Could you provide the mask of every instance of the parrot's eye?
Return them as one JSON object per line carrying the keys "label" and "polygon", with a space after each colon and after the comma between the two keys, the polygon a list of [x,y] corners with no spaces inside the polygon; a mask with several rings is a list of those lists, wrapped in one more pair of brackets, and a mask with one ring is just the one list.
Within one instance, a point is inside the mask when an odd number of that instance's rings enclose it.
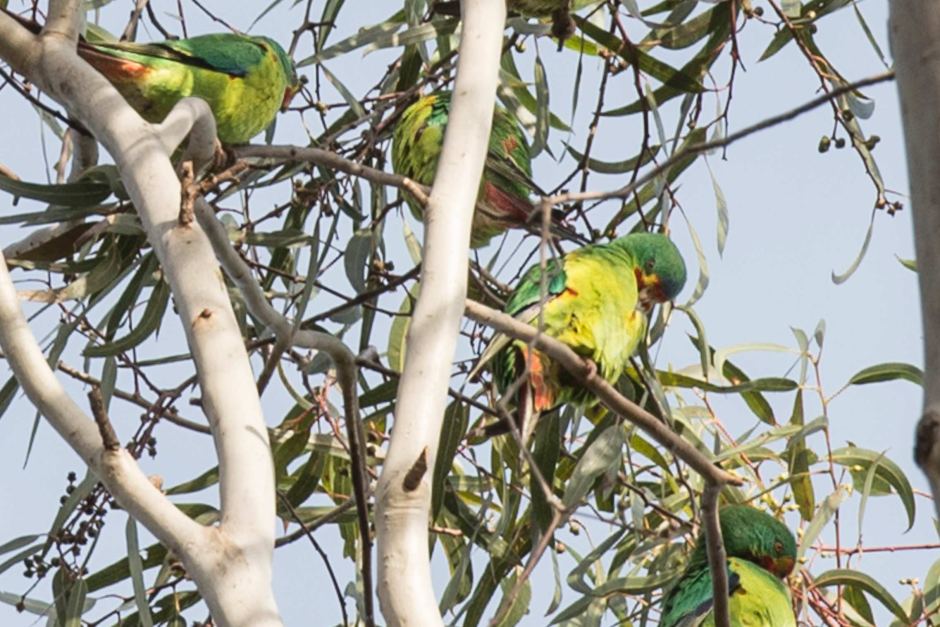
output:
{"label": "parrot's eye", "polygon": [[780,541],[776,541],[774,544],[774,551],[778,554],[784,553],[783,552],[783,545]]}
{"label": "parrot's eye", "polygon": [[649,274],[654,269],[655,265],[655,261],[656,260],[650,259],[645,262],[644,267],[647,274]]}

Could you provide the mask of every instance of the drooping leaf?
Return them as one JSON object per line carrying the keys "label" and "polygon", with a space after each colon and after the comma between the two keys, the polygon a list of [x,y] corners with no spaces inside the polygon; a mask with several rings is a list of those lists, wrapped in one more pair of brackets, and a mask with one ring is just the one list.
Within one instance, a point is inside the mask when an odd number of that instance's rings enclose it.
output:
{"label": "drooping leaf", "polygon": [[910,624],[912,619],[905,612],[898,601],[879,583],[875,579],[861,571],[852,569],[832,569],[817,576],[814,582],[816,587],[826,587],[836,585],[852,586],[861,590],[872,596],[900,620],[905,624]]}
{"label": "drooping leaf", "polygon": [[913,526],[916,506],[912,487],[906,475],[900,467],[880,453],[854,446],[848,446],[832,451],[831,458],[834,463],[850,467],[859,466],[863,471],[868,469],[873,464],[877,466],[876,478],[885,481],[893,488],[903,504],[907,517],[909,529]]}
{"label": "drooping leaf", "polygon": [[880,382],[899,380],[905,380],[923,386],[924,373],[921,369],[910,364],[895,362],[888,362],[864,368],[851,377],[848,383],[854,385],[861,385]]}

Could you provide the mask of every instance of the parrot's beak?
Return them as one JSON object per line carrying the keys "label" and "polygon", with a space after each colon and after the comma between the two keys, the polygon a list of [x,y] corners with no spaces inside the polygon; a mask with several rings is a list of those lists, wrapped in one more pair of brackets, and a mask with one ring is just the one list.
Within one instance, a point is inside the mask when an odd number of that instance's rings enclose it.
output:
{"label": "parrot's beak", "polygon": [[285,89],[280,109],[281,113],[287,111],[294,96],[299,92],[301,88],[301,84],[299,82],[298,84],[289,86]]}

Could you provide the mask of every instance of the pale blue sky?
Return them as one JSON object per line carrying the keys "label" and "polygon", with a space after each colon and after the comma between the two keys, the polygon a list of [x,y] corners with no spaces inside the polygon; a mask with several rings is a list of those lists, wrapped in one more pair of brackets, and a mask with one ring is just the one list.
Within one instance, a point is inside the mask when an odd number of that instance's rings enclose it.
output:
{"label": "pale blue sky", "polygon": [[[756,342],[774,342],[796,348],[790,326],[812,332],[821,317],[828,325],[821,371],[826,392],[832,394],[858,370],[886,360],[922,364],[916,276],[894,259],[913,257],[909,206],[893,218],[879,211],[870,248],[858,272],[844,285],[834,286],[829,273],[843,271],[855,257],[865,234],[875,192],[855,154],[846,149],[817,154],[816,143],[832,126],[831,112],[826,107],[731,146],[725,160],[713,154],[708,161],[727,199],[732,224],[723,259],[716,254],[714,193],[705,163],[699,162],[682,177],[677,197],[705,244],[712,280],[696,309],[706,325],[709,341],[717,347]],[[0,419],[0,500],[8,505],[0,521],[0,543],[22,534],[41,532],[53,517],[68,470],[81,470],[79,461],[44,423],[40,426],[30,464],[23,470],[23,454],[35,412],[21,399]],[[851,388],[829,406],[833,448],[849,442],[886,453],[908,473],[915,489],[926,490],[926,483],[911,459],[913,425],[919,413],[921,390],[903,382]],[[793,45],[763,64],[756,61],[771,33],[753,23],[739,37],[747,72],[737,74],[731,119],[734,130],[813,98],[819,82]],[[320,560],[309,546],[299,542],[290,551],[277,553],[275,580],[278,598],[287,625],[334,625],[340,616]],[[0,127],[0,161],[28,180],[41,181],[47,176],[39,146],[41,125],[33,110],[8,89],[0,91],[0,108],[7,122]],[[865,546],[936,543],[930,501],[918,497],[918,524],[906,535],[901,503],[892,496],[870,500],[863,530]],[[907,187],[899,113],[893,83],[864,90],[877,101],[876,115],[863,126],[883,139],[874,152],[888,187],[906,193]],[[819,44],[847,78],[862,78],[882,69],[849,8],[820,24]],[[168,486],[214,464],[209,440],[162,429],[157,433],[162,451],[156,461],[145,461],[146,470],[165,476]],[[940,552],[925,551],[865,555],[860,566],[903,599],[906,595],[896,580],[923,576]],[[361,93],[384,73],[390,53],[352,53],[327,64],[354,93]],[[569,113],[573,54],[558,54],[548,42],[539,43],[551,79],[553,109],[564,118]],[[637,117],[603,121],[595,157],[624,159],[623,145],[633,146],[639,133]],[[692,327],[678,314],[659,351],[659,364],[683,368],[697,361],[685,335]],[[784,376],[793,359],[774,353],[747,353],[735,359],[752,376]],[[344,36],[392,11],[393,3],[370,3],[369,8],[347,6],[338,29]],[[278,7],[254,29],[287,42],[301,7],[288,14]],[[532,611],[523,624],[540,625],[552,591],[547,561],[537,578]],[[718,401],[717,408],[733,433],[740,434],[754,421],[742,404]],[[886,50],[886,2],[859,2],[882,48]],[[122,514],[109,516],[111,539],[92,565],[100,567],[123,550]],[[211,2],[230,23],[245,29],[266,3],[244,9]],[[550,189],[567,171],[543,157],[535,164],[535,179]],[[280,120],[277,141],[305,143],[295,115]],[[0,591],[22,593],[27,583],[17,566],[0,576]],[[696,258],[684,225],[675,218],[672,233],[690,262]],[[184,2],[190,33],[218,30]],[[0,604],[0,625],[34,625],[34,620]],[[278,421],[288,402],[277,398],[265,402],[269,425]],[[792,394],[769,397],[782,420],[789,416]],[[613,83],[609,103],[635,98],[624,81]],[[135,410],[114,418],[122,435],[130,432],[140,412]],[[179,341],[177,321],[168,321],[158,350]],[[104,25],[116,30],[128,8],[105,9]],[[590,111],[596,93],[588,78],[577,122]],[[857,495],[843,505],[843,522],[852,530],[858,505]],[[343,587],[353,574],[350,562],[333,560]],[[317,532],[320,543],[329,546],[338,536],[329,529]],[[818,416],[819,404],[807,394],[807,419]],[[25,210],[10,207],[9,197],[0,195],[0,213]],[[397,240],[397,218],[385,229],[388,241]],[[835,566],[832,560],[816,560],[813,573]],[[50,163],[55,161],[58,145],[47,136]],[[561,155],[560,132],[552,134],[551,147]],[[0,230],[3,243],[17,237],[16,230]],[[620,181],[597,179],[599,188],[615,187]],[[446,583],[446,572],[437,567],[440,590]],[[691,295],[694,274],[680,301]],[[382,303],[396,309],[397,296]],[[887,615],[876,605],[880,625]],[[585,62],[586,77],[597,65]],[[846,532],[843,542],[854,543],[854,535]],[[37,597],[48,598],[48,590],[40,587]],[[575,599],[568,591],[562,606]],[[408,259],[402,249],[394,257]]]}

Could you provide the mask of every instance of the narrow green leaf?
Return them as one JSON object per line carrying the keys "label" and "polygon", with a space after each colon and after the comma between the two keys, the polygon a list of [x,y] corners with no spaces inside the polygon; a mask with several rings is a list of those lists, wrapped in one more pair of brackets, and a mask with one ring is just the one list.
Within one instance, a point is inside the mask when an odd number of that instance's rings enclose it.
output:
{"label": "narrow green leaf", "polygon": [[[594,172],[604,174],[621,174],[634,171],[640,166],[646,165],[660,152],[660,146],[655,145],[643,151],[641,160],[635,157],[623,161],[615,162],[608,162],[593,158],[587,158],[586,163],[588,169]],[[565,149],[580,163],[584,162],[584,154],[567,144]]]}
{"label": "narrow green leaf", "polygon": [[799,18],[801,15],[802,5],[801,0],[782,0],[781,7],[784,14],[789,18]]}
{"label": "narrow green leaf", "polygon": [[[123,581],[130,577],[129,559],[125,557],[90,575],[87,579],[89,590],[93,592]],[[157,543],[147,547],[144,551],[144,557],[142,562],[144,570],[162,565],[168,553],[165,547]]]}
{"label": "narrow green leaf", "polygon": [[57,617],[54,605],[44,601],[28,597],[24,598],[21,594],[15,594],[0,591],[0,602],[18,608],[22,607],[23,611],[48,619],[46,624],[55,626]]}
{"label": "narrow green leaf", "polygon": [[699,275],[693,293],[685,304],[686,307],[690,307],[699,300],[706,290],[709,283],[709,273],[707,261],[701,241],[695,228],[683,211],[682,215],[687,226],[695,250],[699,268]]}
{"label": "narrow green leaf", "polygon": [[322,64],[322,62],[359,48],[364,48],[366,52],[384,48],[413,45],[440,37],[458,33],[459,20],[448,18],[434,20],[407,28],[400,32],[396,32],[401,28],[403,15],[400,11],[391,18],[374,27],[361,30],[354,35],[318,53],[297,62],[297,68],[312,64]]}
{"label": "narrow green leaf", "polygon": [[20,548],[28,545],[36,541],[42,535],[38,534],[33,534],[31,535],[21,536],[7,542],[0,546],[0,555]]}
{"label": "narrow green leaf", "polygon": [[797,560],[802,558],[815,541],[841,504],[849,496],[849,492],[845,485],[840,485],[834,492],[830,494],[824,499],[804,533],[800,541],[797,553]]}
{"label": "narrow green leaf", "polygon": [[816,587],[826,587],[836,585],[852,586],[860,589],[877,599],[880,603],[905,624],[911,624],[912,618],[908,617],[898,601],[880,584],[870,576],[858,570],[850,569],[834,569],[825,572],[815,578],[814,583]]}
{"label": "narrow green leaf", "polygon": [[469,409],[465,404],[454,400],[445,410],[442,428],[440,434],[438,451],[432,476],[432,493],[431,520],[436,520],[443,504],[445,485],[447,478],[451,473],[457,450],[466,433],[469,419]]}
{"label": "narrow green leaf", "polygon": [[532,144],[530,148],[530,154],[533,158],[542,152],[547,146],[550,122],[549,90],[545,68],[540,56],[536,55],[534,73],[536,92],[536,101],[537,105],[535,131]]}
{"label": "narrow green leaf", "polygon": [[23,560],[44,550],[45,543],[39,543],[27,547],[8,558],[0,564],[0,574],[1,574],[13,566],[22,564]]}
{"label": "narrow green leaf", "polygon": [[908,259],[902,258],[895,254],[896,259],[906,268],[914,272],[918,272],[916,259]]}
{"label": "narrow green leaf", "polygon": [[356,232],[348,242],[344,253],[344,265],[348,281],[358,294],[366,290],[366,277],[368,273],[367,265],[373,249],[373,235],[371,231],[365,230]]}
{"label": "narrow green leaf", "polygon": [[161,280],[154,287],[150,294],[143,314],[136,324],[126,336],[112,342],[97,346],[88,346],[83,353],[87,357],[97,357],[112,356],[129,350],[139,345],[156,332],[162,321],[169,302],[170,290],[166,282]]}
{"label": "narrow green leaf", "polygon": [[419,285],[415,284],[405,296],[396,316],[392,322],[389,334],[387,353],[390,368],[398,372],[402,372],[404,367],[407,335],[411,320],[412,306],[419,293]]}
{"label": "narrow green leaf", "polygon": [[[773,408],[760,391],[754,390],[750,390],[741,392],[741,397],[757,418],[766,424],[771,425],[777,425],[774,413]],[[750,381],[746,374],[730,362],[725,362],[723,373],[726,379],[736,384],[746,383]]]}
{"label": "narrow green leaf", "polygon": [[580,16],[574,15],[573,18],[582,32],[589,37],[618,55],[628,63],[637,67],[645,73],[660,81],[664,85],[669,86],[686,92],[697,93],[701,92],[703,88],[699,81],[681,70],[676,69],[644,52],[631,43],[623,41],[612,34],[593,24]]}
{"label": "narrow green leaf", "polygon": [[713,384],[697,378],[673,372],[663,371],[657,371],[658,380],[666,387],[699,388],[706,391],[718,393],[738,393],[746,391],[779,392],[787,392],[798,388],[800,386],[794,381],[786,378],[772,377],[756,379],[734,385],[724,386]]}
{"label": "narrow green leaf", "polygon": [[723,256],[729,228],[729,214],[726,199],[722,190],[709,165],[708,169],[716,199],[716,207],[718,216],[717,227],[717,248],[720,256]]}
{"label": "narrow green leaf", "polygon": [[136,523],[132,516],[128,516],[125,531],[125,536],[128,553],[128,561],[134,596],[140,624],[144,627],[153,627],[153,619],[151,615],[146,592],[146,587],[143,580],[143,568],[139,550],[139,544]]}
{"label": "narrow green leaf", "polygon": [[398,379],[391,379],[372,388],[360,396],[360,407],[365,408],[391,402],[395,399],[398,387]]}
{"label": "narrow green leaf", "polygon": [[[788,442],[788,470],[790,477],[790,484],[803,521],[811,521],[815,510],[815,495],[812,480],[809,474],[810,457],[812,453],[807,447],[804,436],[796,436]],[[798,390],[795,396],[793,409],[791,414],[790,425],[804,426],[803,390]]]}
{"label": "narrow green leaf", "polygon": [[[561,416],[559,411],[553,411],[541,417],[535,435],[533,458],[542,476],[551,487],[552,479],[555,475],[561,452],[562,435],[561,430]],[[529,479],[532,502],[532,518],[535,522],[538,529],[544,533],[550,528],[554,513],[554,508],[547,498],[541,485],[535,473],[531,471]]]}
{"label": "narrow green leaf", "polygon": [[923,591],[926,615],[933,616],[940,608],[940,560],[936,560],[930,567],[924,580]]}
{"label": "narrow green leaf", "polygon": [[509,578],[501,581],[500,585],[504,595],[496,614],[503,614],[503,618],[500,622],[495,623],[495,627],[514,627],[528,613],[532,595],[531,580],[527,579],[516,595],[510,596],[523,569],[517,568]]}
{"label": "narrow green leaf", "polygon": [[623,426],[615,424],[604,431],[588,447],[576,465],[564,493],[563,502],[566,507],[572,507],[578,504],[587,494],[597,477],[620,463],[621,453],[624,442]]}
{"label": "narrow green leaf", "polygon": [[860,588],[853,586],[846,586],[842,588],[842,597],[859,615],[863,619],[871,626],[875,625],[873,613],[865,595]]}
{"label": "narrow green leaf", "polygon": [[[318,38],[315,38],[316,49],[320,51],[326,43],[330,35],[335,27],[337,18],[346,0],[327,0],[324,5],[319,24]],[[397,12],[390,21],[400,15]]]}
{"label": "narrow green leaf", "polygon": [[78,181],[73,183],[57,184],[37,184],[20,181],[0,174],[0,189],[9,193],[16,198],[26,198],[64,207],[85,207],[101,203],[111,195],[111,188],[105,183],[94,181]]}
{"label": "narrow green leaf", "polygon": [[885,55],[872,32],[867,22],[862,14],[857,2],[852,2],[851,5],[858,21],[870,45],[886,69],[891,67],[885,56]]}
{"label": "narrow green leaf", "polygon": [[93,600],[89,600],[87,597],[88,590],[87,585],[83,577],[79,575],[77,579],[70,586],[65,607],[65,612],[63,616],[59,617],[60,624],[64,627],[82,627],[82,614],[94,604]]}
{"label": "narrow green leaf", "polygon": [[848,467],[859,466],[864,470],[873,464],[877,465],[877,478],[887,482],[895,490],[905,509],[908,520],[908,530],[912,527],[914,523],[916,506],[912,487],[906,475],[900,467],[881,453],[853,446],[849,446],[832,451],[831,458],[833,462]]}
{"label": "narrow green leaf", "polygon": [[848,384],[858,385],[897,380],[905,380],[923,386],[924,373],[921,369],[910,364],[897,362],[888,362],[868,367],[858,372],[850,378]]}
{"label": "narrow green leaf", "polygon": [[174,495],[194,493],[216,484],[219,479],[219,473],[218,466],[214,466],[197,477],[191,480],[176,485],[166,490],[166,495]]}
{"label": "narrow green leaf", "polygon": [[813,337],[816,342],[818,346],[821,350],[823,346],[826,327],[826,323],[824,319],[820,319],[814,331]]}
{"label": "narrow green leaf", "polygon": [[864,257],[868,249],[873,232],[875,212],[873,210],[868,228],[859,253],[847,269],[842,274],[837,274],[833,271],[831,274],[832,281],[837,285],[843,283],[854,274]]}
{"label": "narrow green leaf", "polygon": [[16,376],[11,376],[0,390],[0,419],[5,414],[11,403],[14,397],[16,392],[19,388],[19,384],[15,377]]}
{"label": "narrow green leaf", "polygon": [[359,97],[352,93],[338,77],[327,69],[326,66],[321,65],[319,69],[333,86],[340,94],[349,106],[352,113],[356,118],[362,118],[366,116],[365,110],[359,100]]}

